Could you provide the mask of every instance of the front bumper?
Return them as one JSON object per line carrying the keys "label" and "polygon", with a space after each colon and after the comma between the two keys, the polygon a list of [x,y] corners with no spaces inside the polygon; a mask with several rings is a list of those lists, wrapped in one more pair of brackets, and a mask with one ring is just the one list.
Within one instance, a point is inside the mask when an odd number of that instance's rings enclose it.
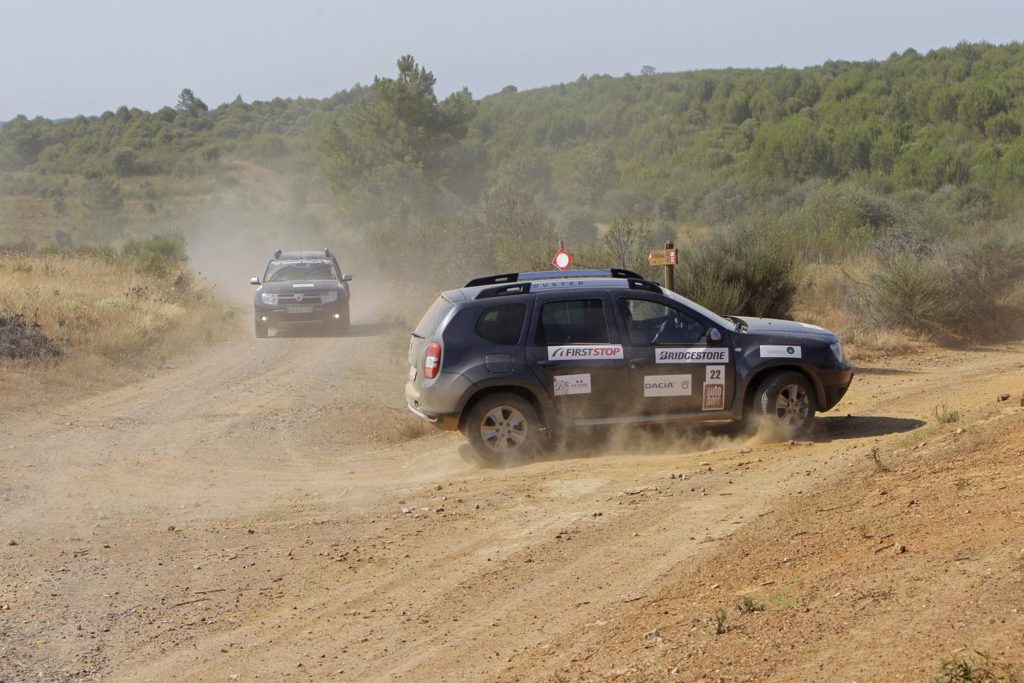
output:
{"label": "front bumper", "polygon": [[825,400],[825,404],[819,408],[819,412],[825,412],[831,409],[845,396],[854,376],[853,367],[848,366],[844,368],[817,368],[817,374],[823,390]]}
{"label": "front bumper", "polygon": [[346,323],[348,318],[348,299],[340,299],[329,304],[309,304],[306,310],[298,310],[292,305],[285,305],[273,306],[256,303],[254,312],[256,320],[262,324],[275,328],[293,326],[318,326],[341,325]]}

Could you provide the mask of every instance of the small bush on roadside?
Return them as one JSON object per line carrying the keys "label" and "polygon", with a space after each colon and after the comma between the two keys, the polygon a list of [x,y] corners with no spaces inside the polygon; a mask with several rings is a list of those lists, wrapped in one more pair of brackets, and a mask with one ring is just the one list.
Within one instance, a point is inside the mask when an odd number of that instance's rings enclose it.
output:
{"label": "small bush on roadside", "polygon": [[997,337],[1006,338],[1020,333],[1022,310],[1015,299],[1024,281],[1024,237],[1017,231],[1003,229],[937,246],[912,240],[884,245],[880,250],[880,266],[871,279],[871,309],[881,322],[913,330],[920,330],[963,338]]}
{"label": "small bush on roadside", "polygon": [[187,245],[183,236],[177,233],[165,233],[138,240],[130,240],[121,248],[121,255],[136,260],[138,270],[143,273],[153,275],[165,275],[173,266],[183,263],[187,260]]}
{"label": "small bush on roadside", "polygon": [[61,356],[63,352],[62,346],[43,333],[41,325],[36,321],[31,321],[21,314],[0,313],[0,358],[21,359]]}
{"label": "small bush on roadside", "polygon": [[945,402],[934,407],[932,411],[932,415],[939,424],[949,424],[960,421],[962,414],[961,410],[949,407]]}
{"label": "small bush on roadside", "polygon": [[680,266],[676,268],[676,290],[685,296],[719,313],[778,318],[790,318],[799,285],[799,269],[796,263],[798,250],[791,232],[778,225],[746,225],[727,228],[706,241],[680,252]]}
{"label": "small bush on roadside", "polygon": [[765,611],[765,604],[757,603],[750,595],[743,597],[736,606],[737,610],[742,614],[751,614],[757,612]]}
{"label": "small bush on roadside", "polygon": [[936,683],[1017,683],[1021,680],[1012,664],[994,662],[988,653],[976,651],[975,656],[967,657],[956,656],[942,661],[938,675],[934,679]]}
{"label": "small bush on roadside", "polygon": [[729,629],[727,622],[727,612],[723,609],[719,608],[708,619],[710,630],[716,635],[725,634]]}

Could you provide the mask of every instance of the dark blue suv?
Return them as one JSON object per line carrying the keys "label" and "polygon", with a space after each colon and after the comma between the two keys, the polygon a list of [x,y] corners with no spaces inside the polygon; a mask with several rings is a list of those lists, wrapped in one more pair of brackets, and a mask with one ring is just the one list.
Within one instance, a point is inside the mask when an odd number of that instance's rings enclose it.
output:
{"label": "dark blue suv", "polygon": [[544,435],[571,427],[672,422],[734,420],[760,416],[793,434],[810,428],[816,411],[828,411],[842,399],[854,376],[836,335],[818,326],[790,321],[719,315],[632,272],[612,270],[504,274],[476,279],[461,288],[443,292],[423,317],[412,336],[408,354],[409,374],[405,394],[410,411],[440,428],[461,430],[481,457],[492,460],[534,452],[543,445]]}
{"label": "dark blue suv", "polygon": [[350,322],[350,274],[341,272],[337,260],[328,248],[320,252],[304,251],[291,252],[275,251],[266,268],[263,278],[253,277],[249,283],[259,286],[254,298],[254,329],[256,338],[266,338],[271,329],[304,330],[327,332],[341,335],[347,333]]}

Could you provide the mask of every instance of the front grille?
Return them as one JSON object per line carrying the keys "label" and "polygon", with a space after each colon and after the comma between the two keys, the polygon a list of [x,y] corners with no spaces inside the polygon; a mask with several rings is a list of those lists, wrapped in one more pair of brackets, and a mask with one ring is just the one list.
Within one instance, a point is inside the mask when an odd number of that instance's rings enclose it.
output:
{"label": "front grille", "polygon": [[302,293],[300,294],[279,294],[278,299],[279,305],[300,304],[319,304],[323,301],[320,293]]}

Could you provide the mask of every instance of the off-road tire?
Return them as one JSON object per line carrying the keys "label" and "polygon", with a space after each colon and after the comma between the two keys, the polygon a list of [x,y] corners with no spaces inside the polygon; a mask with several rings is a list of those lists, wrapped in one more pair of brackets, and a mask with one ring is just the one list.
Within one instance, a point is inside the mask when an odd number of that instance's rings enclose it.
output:
{"label": "off-road tire", "polygon": [[541,421],[538,412],[529,401],[514,393],[496,393],[484,397],[473,406],[462,425],[462,430],[477,454],[489,464],[506,464],[529,459],[537,453],[541,442]]}
{"label": "off-road tire", "polygon": [[256,322],[254,325],[255,337],[258,338],[268,338],[268,326]]}
{"label": "off-road tire", "polygon": [[773,430],[777,430],[782,438],[791,438],[808,432],[813,424],[816,407],[814,391],[810,382],[803,374],[792,371],[780,371],[768,375],[756,389],[748,416],[748,423],[756,427],[764,425]]}

